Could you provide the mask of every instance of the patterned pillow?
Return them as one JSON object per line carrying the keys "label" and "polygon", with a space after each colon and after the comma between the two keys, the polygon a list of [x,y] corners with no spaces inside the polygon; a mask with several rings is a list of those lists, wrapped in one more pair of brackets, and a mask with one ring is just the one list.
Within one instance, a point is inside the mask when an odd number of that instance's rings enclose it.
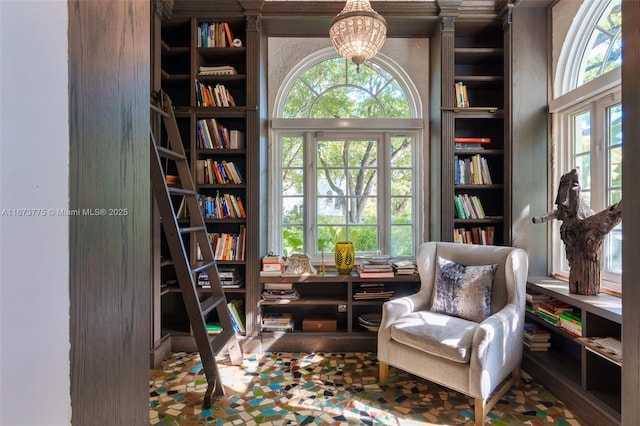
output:
{"label": "patterned pillow", "polygon": [[493,282],[498,265],[465,266],[449,260],[438,257],[436,272],[435,292],[431,311],[454,316],[477,322],[481,322],[489,316],[491,311],[491,299]]}

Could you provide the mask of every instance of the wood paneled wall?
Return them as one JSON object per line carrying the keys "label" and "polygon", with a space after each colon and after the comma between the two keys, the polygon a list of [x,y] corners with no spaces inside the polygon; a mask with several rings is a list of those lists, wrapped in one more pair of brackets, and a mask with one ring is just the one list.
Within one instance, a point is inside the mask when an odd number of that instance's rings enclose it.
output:
{"label": "wood paneled wall", "polygon": [[[150,75],[150,2],[131,0],[109,0],[89,1],[69,1],[70,209],[80,209],[80,215],[70,218],[71,393],[73,425],[148,425],[148,370],[150,267],[149,95]],[[42,354],[42,362],[46,362],[46,354]]]}
{"label": "wood paneled wall", "polygon": [[638,183],[640,183],[640,168],[636,166],[640,161],[640,120],[640,76],[637,72],[640,68],[640,3],[636,0],[622,0],[623,23],[622,28],[623,47],[622,78],[622,95],[623,115],[622,122],[624,142],[623,149],[623,223],[623,336],[622,413],[622,425],[640,425],[640,405],[638,401],[640,389],[640,312],[638,305],[640,298],[640,286],[638,280],[640,273],[640,266],[638,262],[640,255],[640,247],[637,237],[640,233],[640,198],[638,194]]}

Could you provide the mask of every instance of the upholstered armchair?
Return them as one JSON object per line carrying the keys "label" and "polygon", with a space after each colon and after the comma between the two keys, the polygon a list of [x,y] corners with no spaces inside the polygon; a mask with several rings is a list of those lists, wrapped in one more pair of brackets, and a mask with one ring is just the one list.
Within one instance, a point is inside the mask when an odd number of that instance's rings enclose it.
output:
{"label": "upholstered armchair", "polygon": [[483,425],[485,416],[502,396],[519,378],[519,368],[522,356],[526,282],[528,269],[528,255],[520,248],[474,245],[440,242],[426,242],[419,247],[416,259],[421,282],[420,290],[415,294],[386,302],[383,306],[382,320],[378,333],[378,356],[381,385],[386,385],[390,366],[395,367],[474,398],[476,425]]}

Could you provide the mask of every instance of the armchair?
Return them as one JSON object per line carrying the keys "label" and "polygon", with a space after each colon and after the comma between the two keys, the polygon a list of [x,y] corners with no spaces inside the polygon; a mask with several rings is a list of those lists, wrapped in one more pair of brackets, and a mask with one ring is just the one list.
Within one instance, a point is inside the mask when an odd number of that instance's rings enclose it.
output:
{"label": "armchair", "polygon": [[[381,385],[386,385],[390,365],[474,398],[475,425],[483,425],[485,416],[502,396],[519,378],[523,346],[523,333],[528,256],[524,250],[518,248],[439,242],[426,242],[419,247],[416,260],[421,280],[421,289],[415,294],[386,302],[383,306],[382,320],[378,333],[378,356]],[[484,276],[485,290],[478,290],[479,276]],[[460,265],[484,265],[465,269]],[[469,284],[475,280],[474,289],[469,290]],[[485,306],[486,311],[477,310],[481,306]],[[448,268],[453,265],[453,275]],[[459,308],[459,312],[449,312]]]}

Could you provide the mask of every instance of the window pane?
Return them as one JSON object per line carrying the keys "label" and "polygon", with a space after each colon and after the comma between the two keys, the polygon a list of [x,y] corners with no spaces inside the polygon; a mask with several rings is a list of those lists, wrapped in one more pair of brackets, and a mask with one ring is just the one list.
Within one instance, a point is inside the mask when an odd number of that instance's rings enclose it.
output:
{"label": "window pane", "polygon": [[344,196],[347,192],[347,181],[344,169],[318,169],[317,184],[317,191],[319,195],[321,194],[329,196]]}
{"label": "window pane", "polygon": [[622,273],[622,227],[620,223],[605,237],[604,248],[604,269],[611,272]]}
{"label": "window pane", "polygon": [[283,197],[283,211],[282,224],[303,224],[303,197]]}
{"label": "window pane", "polygon": [[413,226],[392,226],[391,231],[391,256],[412,256],[413,238]]}
{"label": "window pane", "polygon": [[392,224],[412,224],[412,198],[408,197],[393,197],[391,200],[392,210],[391,208],[392,220]]}
{"label": "window pane", "polygon": [[283,226],[283,253],[288,256],[294,253],[302,253],[304,250],[303,226]]}
{"label": "window pane", "polygon": [[303,177],[304,173],[302,169],[283,169],[282,174],[283,188],[282,186],[283,195],[291,196],[292,195],[302,195],[304,190],[303,183]]}
{"label": "window pane", "polygon": [[343,168],[345,164],[344,161],[344,152],[345,146],[344,141],[322,141],[318,143],[318,167],[324,167]]}
{"label": "window pane", "polygon": [[412,168],[412,138],[404,136],[393,136],[391,139],[391,168]]}
{"label": "window pane", "polygon": [[299,167],[303,167],[304,164],[303,159],[303,136],[288,136],[282,138],[282,168]]}
{"label": "window pane", "polygon": [[577,84],[578,86],[591,80],[609,70],[619,67],[621,63],[621,25],[622,21],[620,0],[612,0],[607,9],[602,15],[593,30],[582,57]]}
{"label": "window pane", "polygon": [[378,231],[377,226],[351,226],[348,230],[348,239],[353,242],[356,253],[369,252],[375,252],[378,248],[378,241],[377,237]]}
{"label": "window pane", "polygon": [[590,189],[591,175],[591,157],[588,153],[583,155],[579,156],[575,159],[575,167],[580,167],[580,184],[583,192]]}
{"label": "window pane", "polygon": [[345,210],[343,209],[344,198],[340,197],[318,197],[317,208],[318,212],[317,219],[317,224],[344,224],[346,220]]}
{"label": "window pane", "polygon": [[591,115],[589,111],[587,111],[580,114],[574,118],[574,155],[576,155],[590,151],[591,147]]}
{"label": "window pane", "polygon": [[349,141],[347,146],[348,150],[348,167],[375,167],[377,160],[377,147],[375,141]]}
{"label": "window pane", "polygon": [[318,226],[318,243],[317,245],[321,252],[324,250],[324,252],[333,252],[335,248],[335,243],[341,241],[345,241],[347,237],[346,227],[342,226]]}
{"label": "window pane", "polygon": [[412,171],[404,169],[396,169],[391,171],[391,195],[411,195],[412,191]]}

